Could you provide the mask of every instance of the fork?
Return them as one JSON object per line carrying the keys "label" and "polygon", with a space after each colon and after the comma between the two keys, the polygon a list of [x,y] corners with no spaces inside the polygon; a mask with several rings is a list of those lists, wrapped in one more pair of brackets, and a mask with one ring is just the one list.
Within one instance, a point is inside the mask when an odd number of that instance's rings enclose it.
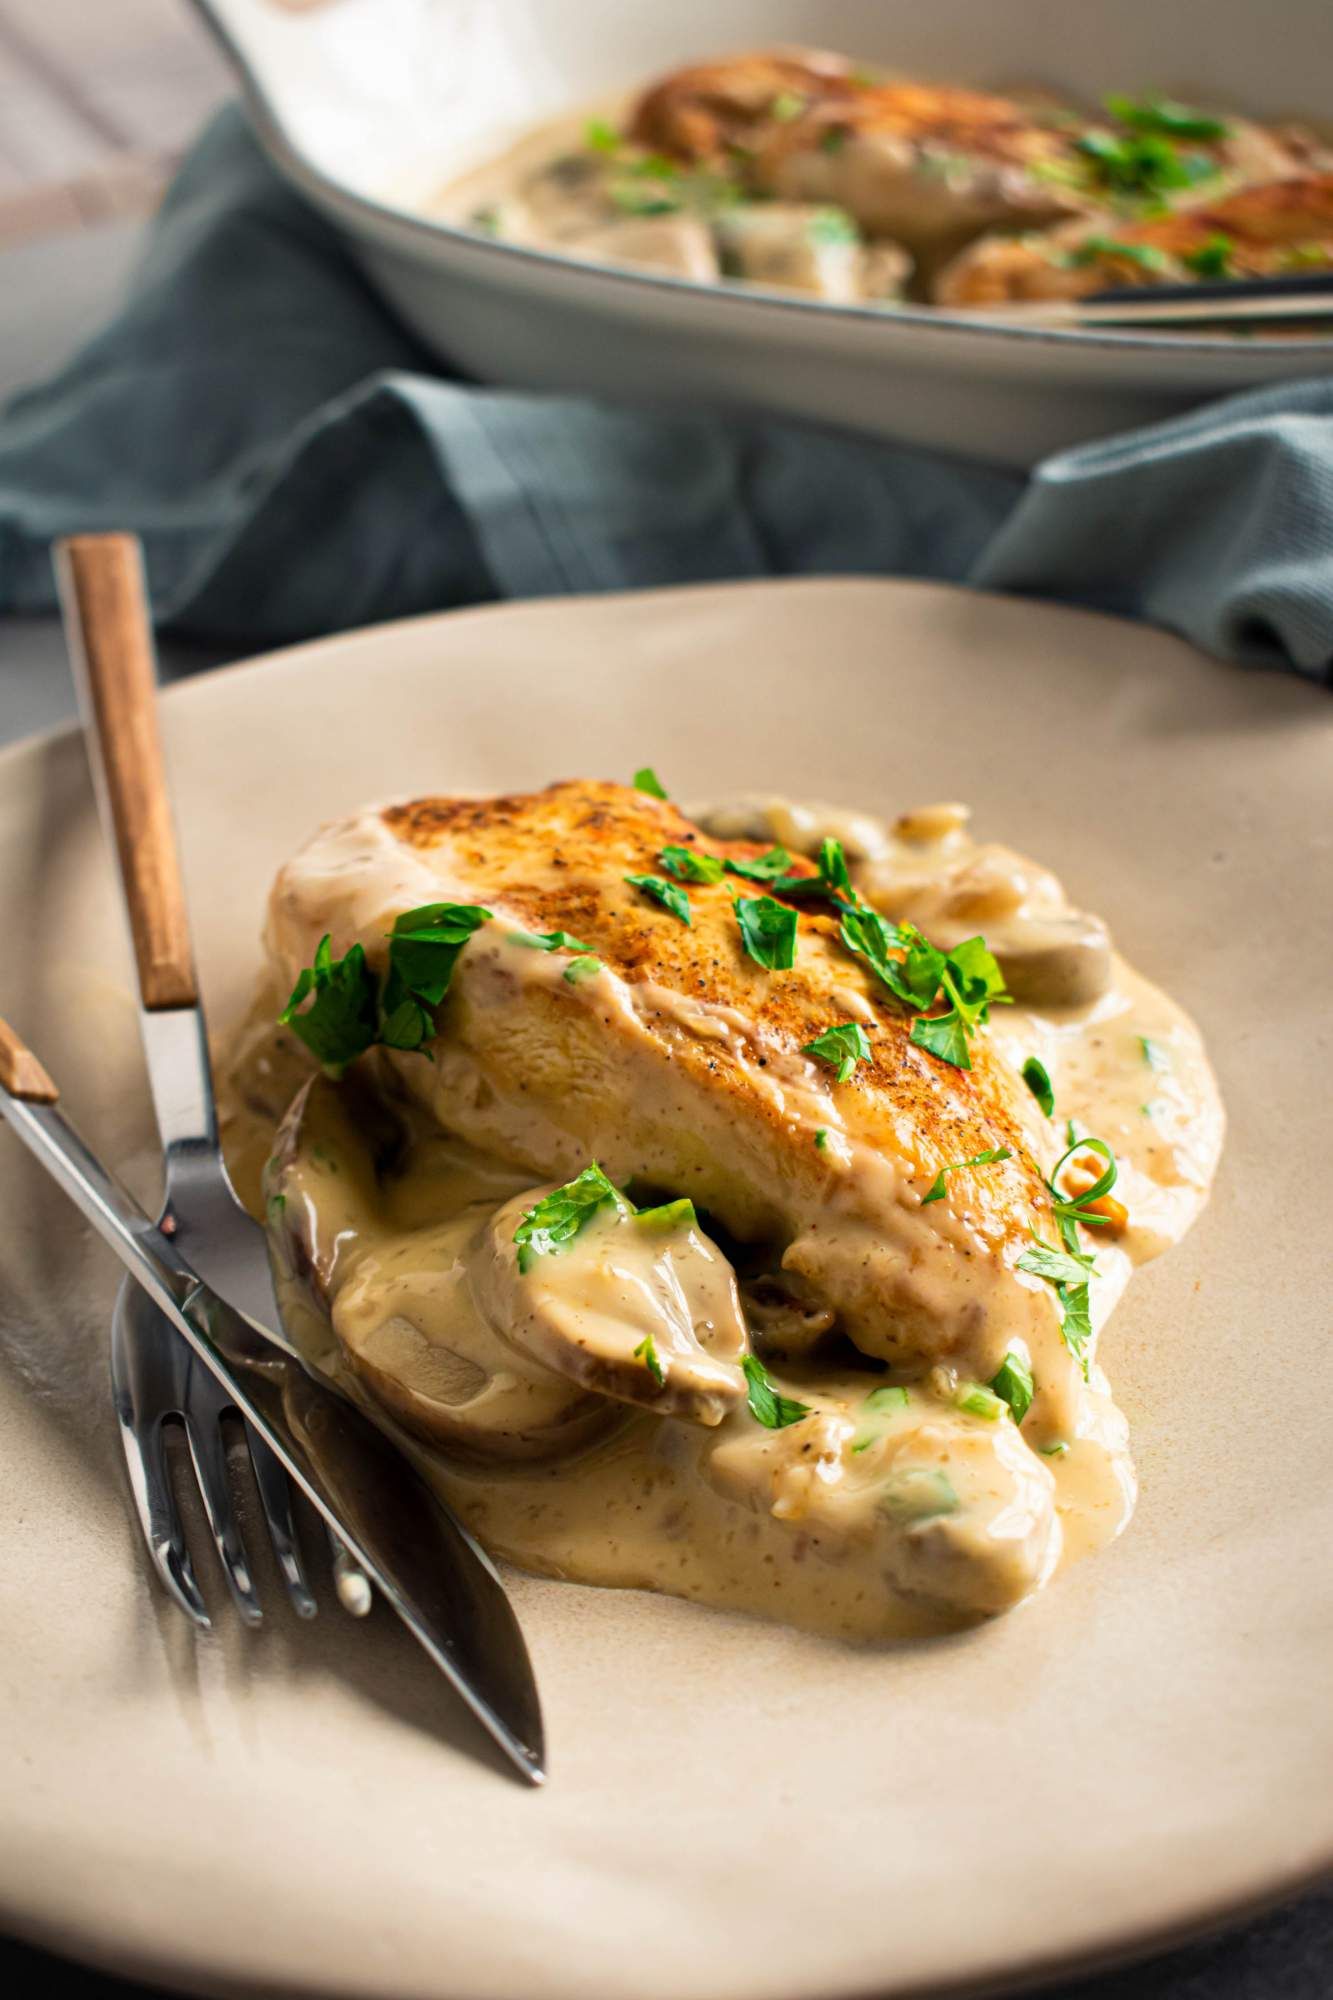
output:
{"label": "fork", "polygon": [[[117,860],[137,969],[143,1046],[165,1164],[165,1196],[158,1225],[218,1294],[264,1331],[280,1324],[264,1235],[234,1194],[220,1147],[204,1016],[199,997],[156,712],[156,678],[139,543],[130,535],[79,536],[58,544],[54,563],[103,827]],[[118,1293],[111,1329],[111,1390],[134,1502],[155,1569],[173,1601],[201,1628],[211,1622],[198,1584],[169,1475],[165,1430],[181,1423],[209,1528],[232,1599],[243,1621],[256,1627],[264,1616],[231,1498],[223,1420],[243,1422],[258,1498],[276,1562],[296,1614],[311,1619],[318,1609],[303,1566],[288,1475],[271,1450],[140,1286],[126,1277]],[[370,1610],[369,1582],[331,1530],[327,1531],[338,1600],[356,1616]]]}

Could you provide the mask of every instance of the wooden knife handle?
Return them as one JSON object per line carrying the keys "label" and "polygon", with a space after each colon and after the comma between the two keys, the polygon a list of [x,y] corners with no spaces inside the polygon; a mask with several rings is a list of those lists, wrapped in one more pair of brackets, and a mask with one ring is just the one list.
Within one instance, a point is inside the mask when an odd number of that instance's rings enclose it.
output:
{"label": "wooden knife handle", "polygon": [[37,1059],[4,1020],[0,1018],[0,1085],[13,1097],[33,1103],[56,1103],[58,1096],[57,1088]]}
{"label": "wooden knife handle", "polygon": [[90,750],[100,769],[116,843],[143,1005],[151,1011],[197,1004],[198,992],[157,716],[154,656],[140,545],[133,535],[107,534],[74,537],[57,543],[55,563],[71,658],[80,688]]}

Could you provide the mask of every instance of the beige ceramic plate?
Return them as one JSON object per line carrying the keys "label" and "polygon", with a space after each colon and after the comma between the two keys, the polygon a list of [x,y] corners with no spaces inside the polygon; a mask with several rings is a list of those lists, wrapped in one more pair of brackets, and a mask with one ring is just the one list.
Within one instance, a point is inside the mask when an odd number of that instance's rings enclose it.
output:
{"label": "beige ceramic plate", "polygon": [[[113,1267],[0,1130],[0,1591],[3,1658],[0,1922],[89,1957],[210,1992],[245,1988],[457,2000],[816,2000],[941,1988],[1093,1960],[1292,1889],[1333,1859],[1333,1452],[1333,1353],[1327,1297],[1328,817],[1333,707],[1300,684],[1219,667],[1162,635],[1072,612],[898,583],[834,582],[752,586],[494,609],[348,636],[187,685],[164,704],[206,992],[217,1022],[242,1002],[265,891],[274,868],[319,818],[394,792],[535,785],[557,774],[625,775],[650,758],[678,794],[761,785],[885,809],[943,795],[972,800],[980,829],[1046,858],[1205,1026],[1233,1123],[1214,1205],[1182,1247],[1139,1278],[1106,1339],[1106,1361],[1134,1429],[1144,1497],[1129,1535],[1002,1623],[942,1642],[864,1653],[666,1600],[514,1579],[548,1711],[552,1783],[534,1796],[498,1774],[394,1621],[273,1620],[255,1637],[226,1613],[202,1643],[150,1587],[131,1524],[103,1384]],[[90,1136],[152,1191],[151,1148],[124,950],[77,739],[60,734],[0,761],[0,1003],[56,1071]]]}

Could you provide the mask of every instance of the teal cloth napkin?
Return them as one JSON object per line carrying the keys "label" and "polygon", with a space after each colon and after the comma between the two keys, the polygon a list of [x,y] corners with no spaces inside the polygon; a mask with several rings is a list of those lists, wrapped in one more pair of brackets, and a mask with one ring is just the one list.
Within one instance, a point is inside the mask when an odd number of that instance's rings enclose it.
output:
{"label": "teal cloth napkin", "polygon": [[510,597],[817,571],[945,578],[1089,605],[1169,626],[1222,657],[1333,680],[1333,381],[1301,383],[1220,402],[1188,416],[1047,460],[1028,482],[1005,472],[792,423],[642,411],[571,398],[491,390],[442,373],[372,292],[335,233],[268,166],[239,111],[229,107],[209,127],[174,181],[120,315],[50,382],[19,395],[0,417],[0,612],[51,609],[50,540],[75,530],[133,529],[144,541],[156,620],[177,635],[246,650],[424,610]]}

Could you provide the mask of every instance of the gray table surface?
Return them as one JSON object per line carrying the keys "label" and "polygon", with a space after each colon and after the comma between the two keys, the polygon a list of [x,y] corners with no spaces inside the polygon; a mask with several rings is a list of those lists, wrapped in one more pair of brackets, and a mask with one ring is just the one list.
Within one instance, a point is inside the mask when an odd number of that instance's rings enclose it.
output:
{"label": "gray table surface", "polygon": [[[1060,1987],[1057,2000],[1329,2000],[1333,1992],[1333,1894],[1330,1888],[1230,1933],[1129,1968]],[[118,224],[68,237],[47,238],[0,254],[0,399],[56,366],[104,317],[130,271],[143,230],[136,224]],[[54,725],[73,715],[73,701],[56,621],[0,619],[0,744]],[[64,1966],[18,1945],[0,1946],[0,1989],[16,1996],[48,1991],[54,1979],[70,2000],[131,2000],[143,1990]],[[218,661],[175,649],[162,661],[167,679]],[[1097,1882],[1088,1881],[1089,1903],[1095,1904]]]}

